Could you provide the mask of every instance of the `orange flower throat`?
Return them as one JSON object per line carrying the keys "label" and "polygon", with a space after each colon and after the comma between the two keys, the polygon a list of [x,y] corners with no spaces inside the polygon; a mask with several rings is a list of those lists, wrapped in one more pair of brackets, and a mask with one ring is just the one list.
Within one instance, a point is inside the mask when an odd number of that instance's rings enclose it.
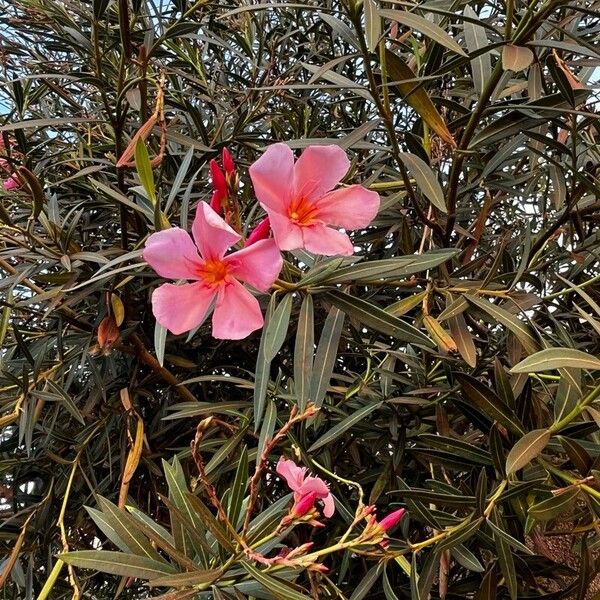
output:
{"label": "orange flower throat", "polygon": [[288,211],[288,216],[293,223],[300,226],[307,226],[317,222],[318,211],[315,205],[304,197],[300,197],[293,200],[289,206]]}
{"label": "orange flower throat", "polygon": [[205,261],[199,270],[199,275],[205,283],[211,286],[217,286],[225,283],[229,274],[227,265],[221,260],[215,259]]}

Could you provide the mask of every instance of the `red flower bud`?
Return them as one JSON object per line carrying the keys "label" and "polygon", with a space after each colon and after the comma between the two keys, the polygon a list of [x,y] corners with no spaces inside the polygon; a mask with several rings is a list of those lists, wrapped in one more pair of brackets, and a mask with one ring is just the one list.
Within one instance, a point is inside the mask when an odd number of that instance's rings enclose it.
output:
{"label": "red flower bud", "polygon": [[213,189],[217,192],[220,192],[223,196],[227,196],[227,183],[225,175],[215,159],[212,159],[209,164],[212,180]]}
{"label": "red flower bud", "polygon": [[404,508],[401,508],[385,516],[379,523],[380,527],[385,531],[386,531],[394,527],[402,518],[406,512]]}
{"label": "red flower bud", "polygon": [[227,175],[232,175],[235,171],[235,165],[232,157],[227,148],[223,148],[222,153],[222,161],[223,167]]}
{"label": "red flower bud", "polygon": [[317,496],[316,492],[311,492],[303,496],[299,501],[295,503],[291,510],[290,515],[295,518],[298,518],[303,516],[311,510],[314,506]]}
{"label": "red flower bud", "polygon": [[268,216],[255,227],[246,240],[245,245],[246,247],[260,240],[268,238],[270,231],[270,221]]}

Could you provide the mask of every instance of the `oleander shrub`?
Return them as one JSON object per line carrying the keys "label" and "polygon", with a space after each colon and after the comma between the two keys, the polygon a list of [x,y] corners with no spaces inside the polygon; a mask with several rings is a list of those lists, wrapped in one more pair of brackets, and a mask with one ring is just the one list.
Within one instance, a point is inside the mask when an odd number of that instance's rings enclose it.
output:
{"label": "oleander shrub", "polygon": [[300,2],[201,0],[0,0],[0,341],[1,583],[3,598],[324,599],[597,599],[600,541],[600,234],[599,126],[597,111],[599,12],[592,0],[494,1],[305,0]]}

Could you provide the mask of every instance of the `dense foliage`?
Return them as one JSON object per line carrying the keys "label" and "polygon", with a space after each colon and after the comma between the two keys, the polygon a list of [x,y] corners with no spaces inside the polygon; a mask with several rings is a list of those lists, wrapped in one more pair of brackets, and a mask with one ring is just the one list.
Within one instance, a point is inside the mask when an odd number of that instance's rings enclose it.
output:
{"label": "dense foliage", "polygon": [[[595,0],[423,0],[336,0],[268,3],[210,0],[0,0],[0,86],[2,179],[17,181],[0,191],[0,424],[2,582],[4,598],[215,598],[412,598],[594,598],[600,546],[600,438],[599,137],[596,94],[600,20]],[[208,163],[228,147],[237,166],[231,201],[245,236],[264,218],[246,169],[274,142],[285,142],[297,151],[314,144],[338,144],[353,161],[343,183],[363,185],[381,195],[381,209],[369,227],[351,233],[356,256],[325,258],[300,250],[284,252],[284,267],[270,292],[258,296],[268,321],[263,329],[239,341],[213,339],[209,320],[194,333],[175,336],[155,324],[149,295],[163,281],[140,257],[149,234],[176,224],[189,230],[197,204],[213,194]],[[292,503],[286,483],[275,471],[280,456],[291,458],[328,483],[337,507],[331,519],[312,513],[325,527],[284,521]],[[372,504],[381,516],[402,507],[408,512],[386,540],[366,513]]]}

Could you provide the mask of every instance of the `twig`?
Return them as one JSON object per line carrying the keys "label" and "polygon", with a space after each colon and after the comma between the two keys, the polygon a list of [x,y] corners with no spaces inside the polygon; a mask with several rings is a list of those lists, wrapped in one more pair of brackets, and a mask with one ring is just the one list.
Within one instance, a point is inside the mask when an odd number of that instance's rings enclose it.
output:
{"label": "twig", "polygon": [[155,372],[162,379],[174,388],[174,391],[180,395],[184,400],[189,401],[196,402],[197,398],[185,387],[177,379],[168,369],[160,365],[159,361],[147,350],[138,335],[134,333],[129,338],[132,343],[138,358]]}

